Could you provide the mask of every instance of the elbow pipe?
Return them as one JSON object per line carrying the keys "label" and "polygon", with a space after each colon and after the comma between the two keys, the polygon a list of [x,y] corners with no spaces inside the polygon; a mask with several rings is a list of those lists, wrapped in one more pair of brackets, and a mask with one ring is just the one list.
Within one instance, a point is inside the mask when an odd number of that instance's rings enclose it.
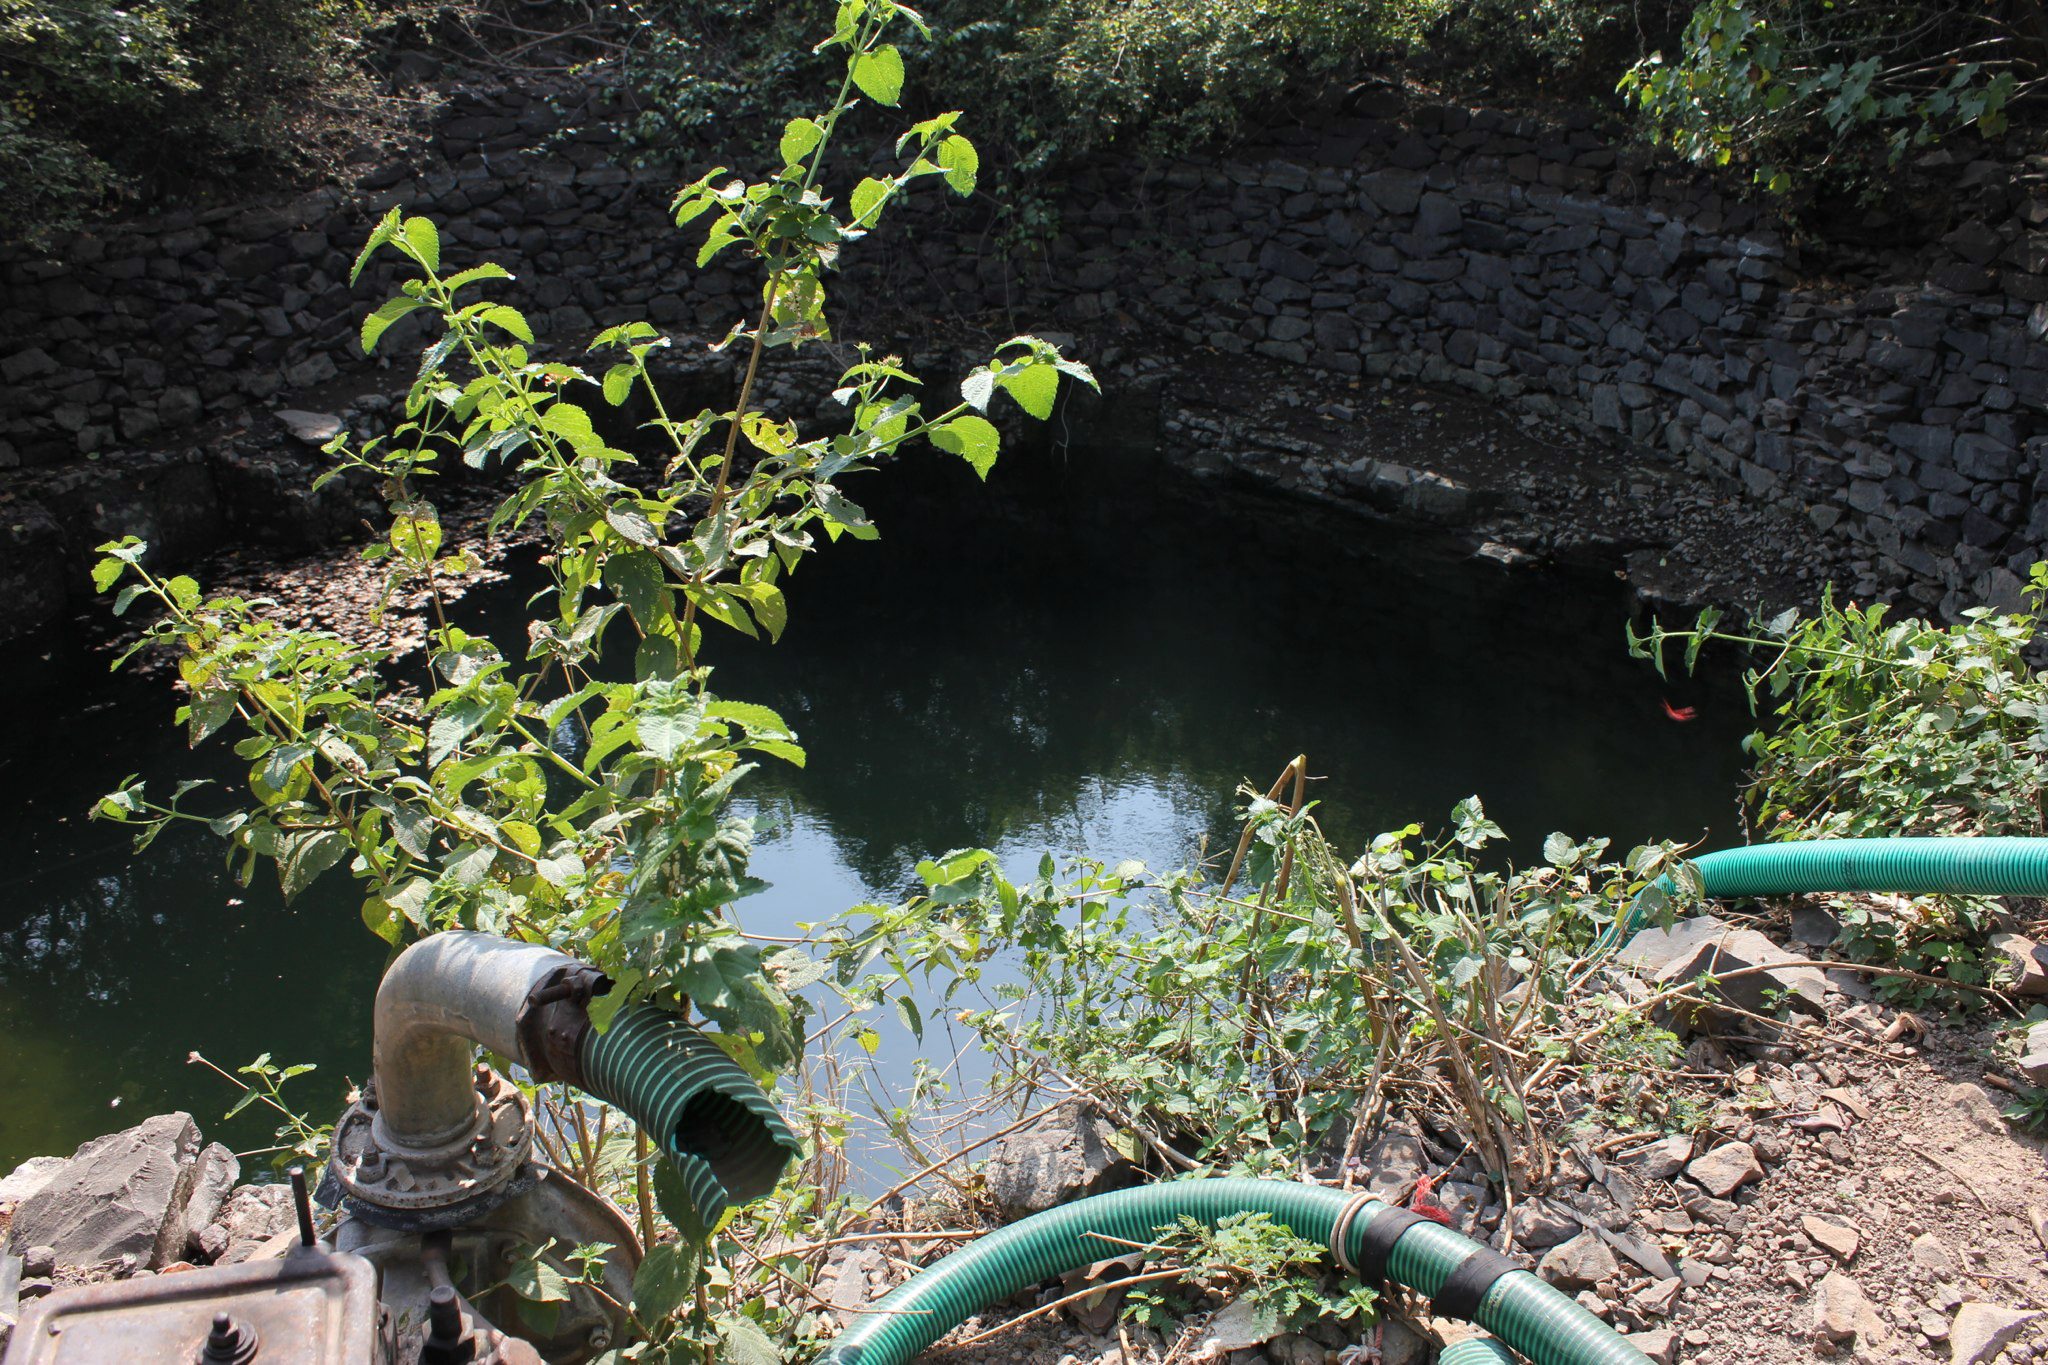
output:
{"label": "elbow pipe", "polygon": [[372,1090],[337,1126],[336,1151],[343,1186],[358,1201],[378,1208],[391,1163],[403,1163],[409,1182],[422,1171],[442,1173],[446,1198],[405,1191],[404,1208],[469,1204],[509,1175],[509,1164],[486,1149],[517,1127],[519,1155],[526,1146],[524,1124],[497,1120],[509,1097],[473,1064],[475,1044],[526,1068],[537,1082],[563,1081],[623,1110],[643,1127],[680,1173],[695,1215],[709,1228],[731,1203],[747,1202],[771,1191],[801,1146],[761,1087],[704,1034],[673,1013],[646,1004],[628,1005],[602,1033],[589,1018],[588,1003],[613,987],[599,970],[550,948],[468,931],[451,931],[424,938],[402,952],[383,978],[375,1004]]}
{"label": "elbow pipe", "polygon": [[1239,1212],[1263,1212],[1301,1237],[1343,1250],[1336,1260],[1368,1282],[1388,1281],[1432,1297],[1438,1314],[1470,1320],[1537,1365],[1648,1365],[1648,1357],[1583,1307],[1507,1257],[1418,1215],[1344,1191],[1288,1181],[1245,1179],[1194,1179],[1166,1182],[1084,1199],[1024,1219],[953,1253],[898,1287],[858,1318],[831,1344],[820,1365],[906,1365],[921,1351],[977,1311],[1046,1280],[1102,1259],[1105,1240],[1150,1244],[1159,1230],[1189,1216],[1210,1225]]}

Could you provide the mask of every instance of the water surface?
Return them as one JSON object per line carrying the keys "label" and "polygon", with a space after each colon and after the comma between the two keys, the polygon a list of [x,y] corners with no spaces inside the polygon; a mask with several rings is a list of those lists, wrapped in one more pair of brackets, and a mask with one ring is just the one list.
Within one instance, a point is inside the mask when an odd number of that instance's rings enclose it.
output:
{"label": "water surface", "polygon": [[[724,641],[717,690],[777,706],[802,734],[810,767],[769,766],[745,790],[765,829],[756,866],[774,888],[740,907],[748,929],[771,934],[913,888],[916,859],[957,846],[990,845],[1021,875],[1048,849],[1177,865],[1227,840],[1235,789],[1248,778],[1265,787],[1295,752],[1309,754],[1325,828],[1348,847],[1411,820],[1441,821],[1457,799],[1477,792],[1528,859],[1550,832],[1732,841],[1743,709],[1731,686],[1666,685],[1622,648],[1628,593],[1609,577],[1512,572],[1346,517],[1246,493],[1185,499],[1166,483],[1101,499],[1060,469],[999,469],[990,490],[922,464],[858,491],[885,528],[882,543],[833,546],[790,584],[791,626],[777,648]],[[107,678],[102,661],[49,641],[18,661],[0,769],[13,798],[0,820],[10,871],[0,924],[0,1169],[166,1108],[189,1108],[208,1132],[245,1149],[267,1141],[267,1122],[218,1123],[234,1092],[185,1060],[194,1049],[230,1067],[263,1052],[320,1066],[296,1087],[307,1107],[326,1112],[367,1065],[369,1007],[384,953],[357,921],[358,895],[338,872],[286,909],[272,884],[236,887],[213,839],[181,830],[136,856],[121,830],[84,820],[92,799],[132,771],[163,787],[183,776],[224,775],[223,754],[190,753],[168,722],[174,702],[161,683]],[[891,1028],[875,1079],[886,1085],[908,1074],[911,1040]],[[1660,701],[1698,704],[1699,721],[1674,725]],[[510,622],[524,593],[505,592],[491,609]],[[926,1047],[942,1063],[956,1046],[935,1031]]]}

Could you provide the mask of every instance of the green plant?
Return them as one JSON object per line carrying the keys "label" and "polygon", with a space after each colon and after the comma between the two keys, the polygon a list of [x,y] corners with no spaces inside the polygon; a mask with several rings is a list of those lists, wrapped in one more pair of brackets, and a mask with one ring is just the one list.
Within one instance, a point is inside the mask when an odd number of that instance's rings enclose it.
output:
{"label": "green plant", "polygon": [[1634,904],[1661,918],[1671,906],[1657,882],[1668,873],[1691,886],[1679,849],[1667,844],[1637,849],[1619,863],[1605,860],[1605,844],[1552,836],[1543,867],[1501,871],[1480,861],[1500,833],[1475,799],[1459,804],[1449,833],[1425,843],[1416,825],[1378,837],[1355,862],[1336,857],[1298,794],[1281,802],[1300,759],[1268,795],[1252,794],[1237,858],[1220,882],[1195,871],[1156,875],[1136,863],[1076,862],[1064,879],[1049,857],[1027,885],[1009,883],[987,851],[964,851],[921,865],[926,894],[894,909],[867,908],[846,924],[839,954],[841,975],[876,997],[907,980],[936,980],[944,1000],[980,980],[989,961],[1021,962],[1019,983],[993,986],[997,1004],[963,1014],[1015,1080],[1089,1095],[1134,1136],[1131,1152],[1173,1170],[1287,1175],[1354,1160],[1396,1104],[1464,1135],[1495,1179],[1540,1183],[1551,1167],[1557,1081],[1595,1061],[1588,1049],[1611,1024],[1582,987],[1609,953],[1602,933]]}
{"label": "green plant", "polygon": [[1630,631],[1630,651],[1664,669],[1667,646],[1682,645],[1685,668],[1692,669],[1705,645],[1715,642],[1757,652],[1762,661],[1745,675],[1754,709],[1771,700],[1772,723],[1744,740],[1754,763],[1746,796],[1754,823],[1772,838],[1926,834],[2037,834],[2043,832],[2044,778],[2048,778],[2047,676],[2030,667],[2025,657],[2048,597],[2048,565],[2032,570],[2021,610],[2008,614],[1972,607],[1957,624],[1944,628],[1914,617],[1890,622],[1886,606],[1838,606],[1830,590],[1811,617],[1790,610],[1741,632],[1722,628],[1722,613],[1708,608],[1688,630],[1671,630],[1654,621],[1640,638]]}
{"label": "green plant", "polygon": [[2038,46],[1987,8],[1962,5],[1865,3],[1849,0],[1704,0],[1694,12],[1673,57],[1655,54],[1629,70],[1620,87],[1638,105],[1650,134],[1692,159],[1719,166],[1740,165],[1770,192],[1783,193],[1801,179],[1842,182],[1848,171],[1862,172],[1864,188],[1878,188],[1872,165],[1895,166],[1908,151],[1974,127],[1986,139],[2005,130],[2008,107],[2040,84]]}
{"label": "green plant", "polygon": [[1257,1331],[1271,1337],[1327,1319],[1369,1327],[1375,1319],[1376,1291],[1360,1284],[1326,1291],[1327,1248],[1300,1238],[1262,1212],[1230,1215],[1212,1226],[1187,1218],[1155,1233],[1156,1241],[1145,1249],[1148,1258],[1171,1262],[1146,1276],[1171,1277],[1169,1290],[1156,1278],[1131,1289],[1125,1301],[1125,1316],[1154,1329],[1167,1327],[1193,1309],[1200,1294],[1246,1299]]}
{"label": "green plant", "polygon": [[253,1104],[261,1104],[275,1113],[280,1120],[275,1131],[276,1146],[256,1152],[245,1152],[238,1155],[271,1155],[273,1166],[279,1169],[295,1164],[314,1164],[325,1158],[333,1124],[318,1124],[284,1099],[283,1087],[292,1080],[317,1070],[313,1064],[303,1063],[280,1066],[266,1052],[231,1074],[196,1051],[188,1055],[188,1063],[206,1067],[240,1090],[241,1095],[222,1117],[231,1120]]}
{"label": "green plant", "polygon": [[326,164],[366,132],[393,124],[397,102],[377,92],[360,63],[360,50],[371,31],[427,5],[399,0],[0,0],[0,196],[0,234],[54,247],[78,220],[169,187],[238,183],[287,175]]}
{"label": "green plant", "polygon": [[[1754,761],[1744,798],[1757,831],[1772,839],[1974,834],[2039,835],[2048,788],[2048,677],[2026,661],[2048,593],[2048,566],[2036,565],[2029,576],[2021,611],[2005,613],[1974,607],[1948,628],[1913,618],[1891,621],[1884,605],[1840,607],[1829,591],[1811,617],[1791,610],[1741,631],[1725,629],[1721,612],[1707,608],[1690,629],[1672,630],[1654,621],[1640,637],[1630,630],[1630,650],[1664,672],[1668,647],[1678,645],[1689,671],[1710,643],[1752,651],[1758,658],[1745,675],[1753,710],[1770,704],[1770,721],[1743,742]],[[1967,897],[1920,897],[1895,903],[1841,897],[1833,905],[1843,926],[1836,945],[1852,958],[1975,986],[1990,979],[1986,942],[1994,927],[1995,905]],[[1883,977],[1876,984],[1885,998],[1901,1005],[1980,1008],[1982,996],[1904,977]]]}
{"label": "green plant", "polygon": [[[195,742],[235,729],[249,802],[223,813],[194,814],[194,783],[158,803],[132,781],[99,803],[96,815],[137,825],[140,846],[174,820],[202,820],[226,839],[241,877],[271,862],[288,899],[338,865],[362,884],[364,923],[389,942],[456,925],[552,944],[598,965],[618,983],[603,1008],[647,998],[717,1023],[719,1043],[765,1082],[792,1067],[804,1044],[799,988],[819,975],[804,951],[751,940],[729,908],[761,885],[749,872],[752,827],[728,806],[756,756],[804,762],[791,730],[770,708],[717,695],[704,647],[707,624],[774,639],[787,620],[782,585],[819,539],[878,534],[844,484],[921,441],[988,474],[1001,440],[987,413],[1000,395],[1034,418],[1051,415],[1063,378],[1093,383],[1088,371],[1036,338],[1015,337],[961,381],[959,399],[926,404],[900,361],[859,348],[835,395],[850,414],[846,430],[814,437],[752,405],[764,355],[829,338],[824,284],[842,249],[868,236],[904,187],[929,176],[971,193],[979,159],[951,111],[917,122],[894,143],[900,169],[860,180],[842,209],[820,189],[820,173],[844,116],[860,100],[897,105],[905,68],[888,28],[918,16],[888,0],[844,0],[823,48],[843,63],[832,103],[785,126],[776,173],[753,183],[715,169],[676,196],[677,225],[704,224],[699,267],[734,249],[760,262],[762,312],[720,343],[746,349],[745,374],[732,409],[672,416],[650,358],[669,342],[644,322],[611,327],[591,342],[599,367],[544,357],[524,316],[484,292],[508,273],[492,263],[445,270],[434,223],[393,210],[368,239],[351,278],[378,252],[396,252],[414,274],[362,324],[366,352],[400,319],[421,312],[437,323],[389,442],[331,442],[337,468],[376,477],[391,506],[387,535],[363,554],[387,567],[387,593],[420,589],[434,603],[428,662],[408,691],[393,646],[362,646],[267,619],[261,601],[206,596],[190,577],[157,575],[134,538],[109,544],[93,578],[121,612],[146,599],[158,613],[127,652],[162,646],[174,654],[187,699],[177,714]],[[513,483],[488,525],[539,532],[547,576],[519,655],[464,627],[443,586],[475,570],[476,547],[451,540],[425,488],[448,457],[508,468]],[[640,1319],[661,1355],[751,1332],[736,1289],[716,1322],[693,1300],[703,1248],[650,1247]],[[635,455],[602,434],[600,400],[616,409],[637,402],[652,453]],[[586,1170],[603,1169],[603,1133],[575,1144]],[[729,1287],[713,1265],[701,1283]]]}

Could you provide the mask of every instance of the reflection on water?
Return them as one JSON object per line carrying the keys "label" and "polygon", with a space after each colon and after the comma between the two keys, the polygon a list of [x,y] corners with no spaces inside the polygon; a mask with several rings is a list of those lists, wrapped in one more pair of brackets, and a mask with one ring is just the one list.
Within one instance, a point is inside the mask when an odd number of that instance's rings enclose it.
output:
{"label": "reflection on water", "polygon": [[[1441,820],[1458,798],[1478,791],[1527,857],[1553,827],[1617,839],[1731,837],[1741,706],[1729,688],[1678,695],[1624,655],[1625,597],[1618,584],[1508,575],[1491,564],[1436,560],[1396,547],[1373,559],[1359,549],[1382,533],[1293,505],[1239,502],[1227,516],[1153,496],[1083,517],[1057,482],[1010,475],[1013,500],[951,486],[942,468],[931,498],[867,494],[886,540],[833,548],[791,584],[791,629],[780,647],[724,643],[716,688],[780,708],[806,741],[809,769],[769,765],[743,790],[764,827],[756,869],[774,885],[739,910],[748,929],[773,935],[912,888],[916,859],[957,846],[989,845],[1021,876],[1048,850],[1178,865],[1227,836],[1234,789],[1248,778],[1264,786],[1296,751],[1309,754],[1325,827],[1347,846],[1412,819]],[[237,888],[205,831],[176,833],[137,857],[117,830],[83,820],[92,798],[132,771],[163,784],[185,776],[222,776],[168,728],[172,700],[158,685],[106,679],[99,664],[52,649],[9,683],[17,720],[0,762],[15,799],[0,817],[12,870],[0,927],[0,1164],[58,1150],[154,1109],[188,1107],[210,1131],[233,1094],[184,1059],[194,1048],[229,1066],[263,1052],[320,1064],[300,1098],[323,1113],[367,1063],[367,1020],[382,947],[361,928],[351,884],[334,874],[287,911],[271,884]],[[916,1051],[945,1067],[961,1044],[938,1022],[921,1050],[892,1026],[869,1083],[900,1086]],[[263,1145],[270,1125],[247,1115],[223,1133],[242,1148]],[[1674,726],[1658,706],[1662,695],[1701,705],[1700,722]],[[496,605],[509,623],[526,593],[515,586]]]}

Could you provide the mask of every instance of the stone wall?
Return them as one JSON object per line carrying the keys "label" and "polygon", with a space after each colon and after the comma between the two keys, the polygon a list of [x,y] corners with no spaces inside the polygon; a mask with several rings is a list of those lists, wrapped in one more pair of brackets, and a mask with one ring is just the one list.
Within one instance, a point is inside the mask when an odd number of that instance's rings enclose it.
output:
{"label": "stone wall", "polygon": [[[1388,93],[1220,160],[1084,167],[1063,184],[1060,233],[1047,252],[1004,258],[980,209],[914,208],[839,288],[910,319],[1010,317],[1084,333],[1091,356],[1190,347],[1260,355],[1339,384],[1379,376],[1458,386],[1607,441],[1636,442],[1764,502],[1799,512],[1851,550],[1868,584],[1949,611],[1971,598],[2011,599],[2019,570],[2048,544],[2048,503],[2036,510],[2035,481],[2048,477],[2048,231],[2048,175],[1987,163],[1958,170],[1958,228],[1932,249],[1820,268],[1745,205],[1583,122],[1558,126],[1493,110],[1406,105]],[[158,518],[206,535],[265,531],[279,474],[216,433],[266,406],[341,406],[349,394],[399,383],[367,368],[402,362],[419,321],[400,324],[375,363],[357,353],[359,319],[391,290],[389,266],[350,289],[347,263],[378,214],[395,202],[440,219],[448,259],[494,258],[522,277],[510,292],[542,332],[565,341],[629,316],[715,335],[752,310],[757,285],[742,267],[699,272],[664,212],[674,169],[633,170],[587,90],[452,90],[428,155],[368,170],[354,187],[110,228],[66,246],[62,262],[0,251],[0,486],[5,584],[24,582],[23,565],[121,530],[158,483],[183,481],[185,507]]]}

